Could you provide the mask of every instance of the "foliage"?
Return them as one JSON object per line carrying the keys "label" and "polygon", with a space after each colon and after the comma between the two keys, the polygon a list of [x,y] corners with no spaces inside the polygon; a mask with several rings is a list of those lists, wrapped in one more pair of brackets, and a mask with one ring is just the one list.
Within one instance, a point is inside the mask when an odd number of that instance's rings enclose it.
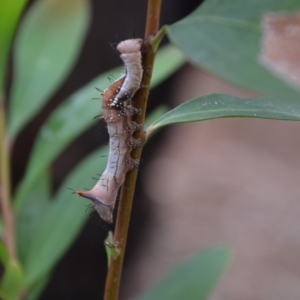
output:
{"label": "foliage", "polygon": [[228,262],[229,256],[229,252],[227,248],[222,246],[217,246],[204,250],[198,254],[186,259],[175,268],[153,288],[147,293],[137,300],[149,300],[162,299],[166,300],[181,299],[206,299],[215,286]]}
{"label": "foliage", "polygon": [[[237,85],[266,95],[256,99],[238,99],[229,95],[212,94],[191,99],[167,113],[163,106],[150,116],[148,134],[161,127],[175,123],[192,122],[223,117],[250,117],[291,120],[300,120],[299,92],[272,75],[257,62],[260,49],[261,30],[260,25],[261,15],[267,11],[295,10],[299,5],[297,0],[257,0],[251,1],[229,0],[208,0],[187,17],[172,25],[163,27],[159,35],[167,34],[171,42],[157,53],[151,85],[155,87],[179,69],[187,60]],[[65,186],[82,186],[82,174],[94,174],[97,158],[108,150],[104,147],[89,155],[74,168],[53,196],[50,191],[49,171],[52,163],[64,149],[92,124],[94,112],[99,110],[99,103],[94,102],[87,104],[87,100],[95,96],[94,87],[107,88],[107,76],[121,73],[119,68],[100,75],[73,94],[54,110],[39,131],[23,178],[14,195],[14,212],[16,216],[16,236],[19,263],[10,258],[4,244],[0,243],[0,258],[5,270],[0,287],[1,298],[9,300],[18,299],[20,293],[26,291],[28,299],[36,299],[49,279],[54,266],[75,240],[87,218],[84,201],[74,200]],[[66,79],[79,56],[90,23],[90,8],[85,0],[39,0],[27,11],[17,31],[13,50],[14,76],[10,92],[6,138],[13,144],[22,129],[33,119]],[[155,288],[141,299],[172,299],[181,299],[188,295],[188,299],[207,299],[228,260],[228,250],[223,247],[213,247],[187,261],[169,275]],[[8,58],[8,51],[25,1],[3,1],[0,7],[0,19],[5,21],[0,27],[0,102],[4,102],[3,82]],[[188,274],[185,280],[181,280],[182,273]],[[100,162],[96,170],[105,168]]]}

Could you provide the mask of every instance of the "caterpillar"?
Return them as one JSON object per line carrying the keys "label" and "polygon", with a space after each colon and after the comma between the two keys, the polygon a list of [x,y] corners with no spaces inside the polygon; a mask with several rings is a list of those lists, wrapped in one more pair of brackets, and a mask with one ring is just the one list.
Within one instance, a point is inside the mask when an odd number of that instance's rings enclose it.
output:
{"label": "caterpillar", "polygon": [[124,40],[118,44],[117,49],[120,53],[125,66],[125,74],[113,83],[108,89],[103,92],[102,99],[103,118],[106,121],[109,135],[109,147],[108,162],[106,168],[94,187],[88,191],[75,191],[79,196],[84,197],[92,201],[95,209],[103,220],[109,223],[113,223],[113,212],[118,192],[125,179],[126,173],[138,165],[138,161],[131,159],[131,151],[140,145],[139,141],[133,138],[133,132],[140,130],[141,126],[132,120],[132,116],[139,113],[139,110],[130,105],[128,102],[140,87],[143,73],[141,62],[141,52],[142,40],[138,39]]}
{"label": "caterpillar", "polygon": [[141,78],[142,80],[143,71],[141,63],[141,48],[143,43],[142,39],[131,39],[120,42],[117,46],[117,49],[123,62],[125,66],[125,76],[124,74],[125,80],[121,86],[119,91],[112,101],[111,107],[121,108],[125,100],[131,99],[136,92],[140,88]]}

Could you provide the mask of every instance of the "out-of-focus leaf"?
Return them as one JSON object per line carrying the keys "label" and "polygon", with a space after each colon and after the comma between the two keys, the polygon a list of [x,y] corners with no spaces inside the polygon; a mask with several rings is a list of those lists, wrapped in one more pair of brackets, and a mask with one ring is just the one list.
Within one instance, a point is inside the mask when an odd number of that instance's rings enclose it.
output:
{"label": "out-of-focus leaf", "polygon": [[135,299],[138,300],[180,300],[184,299],[193,300],[201,300],[208,299],[209,294],[213,290],[220,278],[229,260],[229,248],[219,246],[218,247],[214,247],[200,253],[186,260],[176,267],[152,289],[142,297]]}
{"label": "out-of-focus leaf", "polygon": [[48,283],[49,279],[50,281],[50,276],[45,276],[47,277],[40,278],[38,282],[32,287],[29,288],[29,291],[27,288],[27,293],[26,300],[37,300],[39,299],[39,295],[41,294]]}
{"label": "out-of-focus leaf", "polygon": [[150,113],[152,114],[147,115],[145,122],[145,128],[147,128],[150,124],[154,123],[154,121],[161,117],[168,111],[167,106],[163,105],[159,105],[155,110]]}
{"label": "out-of-focus leaf", "polygon": [[24,260],[24,270],[26,285],[33,286],[38,282],[40,278],[44,278],[52,269],[77,236],[88,216],[87,207],[91,204],[87,200],[72,194],[68,188],[81,189],[85,187],[91,188],[95,183],[91,176],[102,172],[105,167],[106,159],[101,157],[107,153],[107,146],[89,155],[68,177],[51,202],[51,205],[45,213],[43,220],[34,236],[27,252],[27,255]]}
{"label": "out-of-focus leaf", "polygon": [[8,300],[16,300],[20,299],[19,297],[22,286],[23,288],[24,280],[22,270],[19,264],[14,261],[10,260],[9,260],[5,266],[4,275],[1,281],[0,286],[0,295],[1,299]]}
{"label": "out-of-focus leaf", "polygon": [[[50,116],[42,127],[37,137],[28,165],[24,179],[16,192],[15,204],[17,208],[35,180],[43,170],[47,169],[52,162],[62,151],[69,143],[85,130],[93,123],[93,116],[101,114],[102,110],[100,101],[90,101],[99,94],[94,87],[104,90],[109,84],[108,77],[111,76],[117,78],[121,75],[122,67],[109,71],[101,75],[75,93],[60,105]],[[151,87],[154,87],[169,76],[173,74],[183,63],[183,59],[182,54],[173,47],[167,46],[157,53],[152,80]],[[166,69],[162,69],[162,63]],[[166,54],[170,51],[170,55]]]}
{"label": "out-of-focus leaf", "polygon": [[193,122],[217,118],[236,117],[247,117],[273,119],[299,121],[300,119],[300,101],[296,98],[285,98],[283,102],[281,97],[274,97],[276,96],[254,99],[242,99],[227,95],[219,94],[211,94],[190,100],[180,105],[167,113],[157,120],[147,129],[148,135],[156,129],[167,125],[176,123]]}
{"label": "out-of-focus leaf", "polygon": [[158,52],[155,59],[154,67],[151,82],[151,88],[154,88],[173,74],[186,62],[185,56],[183,54],[178,48],[173,46],[174,45],[168,45],[163,47],[158,51]]}
{"label": "out-of-focus leaf", "polygon": [[[88,156],[68,177],[58,192],[48,206],[46,212],[41,204],[40,208],[43,212],[43,219],[31,238],[31,243],[27,245],[26,254],[24,260],[26,283],[30,286],[35,284],[37,280],[48,274],[54,266],[57,261],[70,245],[76,237],[84,222],[87,216],[86,208],[90,203],[84,199],[75,197],[67,188],[82,189],[85,187],[91,188],[95,183],[91,177],[96,174],[101,172],[105,167],[106,163],[106,159],[102,157],[109,149],[106,147]],[[153,121],[153,116],[159,116],[165,112],[164,107],[160,107],[152,113],[149,118]],[[99,161],[98,167],[94,164]],[[44,187],[39,192],[44,190]]]}
{"label": "out-of-focus leaf", "polygon": [[[0,3],[0,95],[3,95],[3,89],[5,72],[6,68],[7,58],[8,53],[11,43],[14,31],[16,27],[19,17],[26,2],[26,0],[20,0],[8,1],[2,0]],[[3,100],[1,96],[0,97],[0,102]]]}
{"label": "out-of-focus leaf", "polygon": [[274,12],[291,10],[299,8],[299,1],[295,0],[288,0],[284,1],[270,0],[265,1],[257,0],[250,1],[230,0],[225,1],[221,0],[207,0],[189,16],[174,24],[166,27],[168,35],[172,42],[178,46],[187,56],[193,63],[204,68],[229,81],[252,90],[267,94],[297,96],[299,97],[299,93],[278,79],[273,76],[264,68],[259,64],[258,59],[261,47],[260,42],[261,34],[260,21],[263,14],[270,11]]}
{"label": "out-of-focus leaf", "polygon": [[46,170],[40,174],[22,202],[22,207],[18,210],[17,215],[17,236],[18,256],[22,263],[24,261],[26,256],[30,245],[41,223],[43,222],[45,214],[46,214],[51,203],[49,202],[50,196],[50,186],[49,175]]}
{"label": "out-of-focus leaf", "polygon": [[4,230],[3,221],[1,215],[0,217],[0,235],[2,235]]}
{"label": "out-of-focus leaf", "polygon": [[257,0],[244,2],[237,0],[230,0],[225,2],[221,0],[207,0],[191,13],[188,17],[207,16],[217,16],[221,18],[229,18],[235,20],[246,20],[255,23],[259,23],[261,19],[263,13],[272,11],[276,12],[283,11],[292,11],[299,6],[299,1],[295,0],[287,0],[283,2],[275,0],[267,0],[261,1]]}
{"label": "out-of-focus leaf", "polygon": [[14,138],[22,127],[33,117],[59,86],[69,73],[77,58],[81,48],[86,32],[89,21],[89,9],[88,2],[84,0],[43,0],[34,4],[23,20],[16,38],[14,51],[15,67],[10,107],[9,136]]}
{"label": "out-of-focus leaf", "polygon": [[5,265],[4,266],[8,263],[9,260],[9,256],[6,248],[2,240],[0,240],[0,260],[1,264]]}

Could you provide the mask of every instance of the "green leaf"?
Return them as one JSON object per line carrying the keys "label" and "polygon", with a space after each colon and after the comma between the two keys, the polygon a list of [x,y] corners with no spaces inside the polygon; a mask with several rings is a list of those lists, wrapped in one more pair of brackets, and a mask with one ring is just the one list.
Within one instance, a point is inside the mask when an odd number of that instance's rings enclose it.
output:
{"label": "green leaf", "polygon": [[40,278],[38,282],[32,287],[31,286],[29,290],[27,290],[26,300],[38,300],[40,295],[43,291],[44,289],[47,285],[50,279],[50,273],[49,276],[44,277]]}
{"label": "green leaf", "polygon": [[43,220],[34,236],[30,245],[28,245],[27,255],[24,260],[24,270],[26,285],[30,287],[35,285],[40,279],[48,275],[58,261],[78,235],[88,215],[87,208],[90,202],[71,193],[67,188],[81,189],[85,187],[91,188],[96,182],[90,177],[100,172],[105,168],[106,160],[100,156],[107,154],[107,146],[89,155],[68,177],[51,202],[50,206],[43,216]]}
{"label": "green leaf", "polygon": [[296,98],[285,98],[283,102],[282,97],[267,97],[255,99],[241,99],[229,95],[217,94],[212,94],[192,99],[180,105],[167,113],[157,120],[147,129],[148,135],[158,128],[168,125],[176,123],[193,122],[207,120],[216,118],[237,117],[247,117],[286,120],[300,121],[300,101]]}
{"label": "green leaf", "polygon": [[14,138],[22,127],[35,115],[49,98],[56,90],[69,73],[77,59],[84,39],[89,21],[89,9],[88,2],[84,0],[44,0],[36,2],[24,18],[17,35],[14,49],[15,67],[10,109],[9,135]]}
{"label": "green leaf", "polygon": [[[5,1],[0,1],[0,95],[3,95],[4,78],[7,65],[7,59],[8,53],[16,26],[23,8],[27,0],[21,0],[7,1],[3,0]],[[0,96],[0,103],[3,99]]]}
{"label": "green leaf", "polygon": [[163,105],[160,105],[153,111],[148,115],[146,116],[145,125],[146,128],[156,120],[161,117],[168,111],[167,106]]}
{"label": "green leaf", "polygon": [[26,256],[30,245],[41,223],[43,222],[45,214],[48,210],[50,206],[50,180],[48,172],[44,170],[36,180],[32,186],[30,190],[26,195],[22,202],[22,207],[18,210],[17,215],[17,227],[16,225],[17,236],[18,256],[22,263],[24,261]]}
{"label": "green leaf", "polygon": [[[31,238],[31,243],[27,243],[27,249],[24,249],[25,256],[23,260],[25,268],[26,282],[30,287],[35,285],[39,278],[42,278],[49,273],[56,263],[71,244],[77,236],[87,217],[86,208],[90,203],[84,199],[75,196],[66,188],[83,189],[85,186],[91,188],[95,183],[91,177],[105,169],[106,159],[100,157],[106,154],[109,148],[105,147],[88,156],[68,177],[53,199],[48,205],[46,211],[43,204],[38,205],[39,212],[42,220],[39,219],[39,225],[37,230],[33,231]],[[33,193],[26,196],[28,200],[34,197],[34,193],[38,194],[42,192],[46,195],[45,190],[48,187],[44,181],[47,178],[41,178],[39,183],[41,187]],[[153,121],[153,116],[158,116],[162,114],[167,110],[164,107],[160,107],[149,116],[150,121]],[[23,216],[26,212],[18,212]],[[25,204],[21,201],[23,209]],[[45,186],[41,186],[43,181]],[[98,165],[94,164],[99,161]]]}
{"label": "green leaf", "polygon": [[155,59],[154,67],[151,82],[151,88],[154,88],[173,74],[186,62],[185,56],[183,54],[178,48],[173,46],[174,45],[168,45],[163,47],[158,51],[158,52]]}
{"label": "green leaf", "polygon": [[20,295],[21,289],[23,287],[24,281],[22,270],[19,264],[14,261],[10,260],[9,260],[5,267],[4,275],[1,281],[0,286],[0,295],[1,299],[6,300],[18,300]]}
{"label": "green leaf", "polygon": [[[42,127],[38,135],[32,152],[29,161],[26,171],[25,177],[18,188],[15,199],[15,206],[18,210],[20,203],[27,193],[38,176],[47,169],[54,160],[63,150],[66,146],[94,122],[93,117],[102,113],[100,101],[91,101],[91,99],[98,96],[95,86],[103,90],[109,85],[108,76],[119,77],[122,69],[118,68],[109,71],[99,76],[75,93],[60,105],[50,116]],[[167,46],[158,52],[155,63],[151,86],[153,88],[177,70],[184,62],[182,54],[172,46]]]}
{"label": "green leaf", "polygon": [[215,16],[228,18],[236,20],[246,20],[255,23],[259,23],[261,19],[262,14],[266,12],[292,11],[299,6],[299,0],[288,0],[284,1],[270,0],[262,0],[264,1],[257,0],[249,1],[229,0],[225,2],[221,0],[206,0],[203,4],[198,7],[195,11],[191,13],[188,17],[207,16]]}
{"label": "green leaf", "polygon": [[299,98],[299,93],[284,83],[279,79],[271,75],[265,68],[260,65],[258,61],[260,50],[260,44],[261,34],[260,21],[263,14],[270,11],[285,11],[295,9],[299,7],[299,0],[293,0],[282,1],[272,0],[265,1],[257,0],[250,1],[230,0],[207,0],[204,4],[197,9],[190,15],[182,20],[170,26],[166,27],[170,40],[180,48],[194,64],[199,66],[235,84],[248,89],[266,94],[298,96]]}
{"label": "green leaf", "polygon": [[2,217],[0,214],[0,236],[3,235],[4,230],[3,219],[2,221]]}
{"label": "green leaf", "polygon": [[1,265],[2,263],[5,267],[6,266],[9,260],[9,255],[5,246],[2,240],[0,240],[0,259]]}
{"label": "green leaf", "polygon": [[225,247],[220,246],[216,247],[213,247],[194,256],[186,260],[176,267],[152,289],[145,295],[135,300],[180,300],[184,299],[193,300],[203,300],[207,298],[216,285],[229,260],[229,249]]}

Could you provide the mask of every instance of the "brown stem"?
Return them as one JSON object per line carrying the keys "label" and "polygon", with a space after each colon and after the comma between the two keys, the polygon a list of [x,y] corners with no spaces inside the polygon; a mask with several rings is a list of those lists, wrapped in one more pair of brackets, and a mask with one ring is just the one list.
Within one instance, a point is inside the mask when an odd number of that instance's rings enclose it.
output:
{"label": "brown stem", "polygon": [[4,227],[4,232],[3,239],[9,254],[10,258],[16,261],[17,259],[16,255],[15,238],[15,218],[13,210],[11,204],[11,200],[10,167],[10,161],[9,144],[6,138],[6,117],[5,112],[4,101],[0,101],[0,145],[1,149],[0,150],[0,202]]}
{"label": "brown stem", "polygon": [[[117,300],[118,298],[120,282],[125,252],[132,205],[138,170],[134,169],[127,173],[121,192],[115,229],[114,238],[114,244],[119,247],[120,254],[116,259],[111,261],[106,280],[104,300]],[[143,63],[144,75],[142,81],[141,88],[135,95],[133,99],[133,105],[141,110],[141,114],[135,117],[134,120],[139,124],[144,124],[147,103],[153,66],[154,63],[155,53],[150,45],[151,39],[158,31],[161,5],[161,0],[148,0],[147,18],[145,36],[143,56]],[[142,151],[142,147],[132,150],[132,158],[136,160],[140,159]],[[145,139],[145,134],[143,129],[134,135],[135,139],[140,139],[144,145]]]}

